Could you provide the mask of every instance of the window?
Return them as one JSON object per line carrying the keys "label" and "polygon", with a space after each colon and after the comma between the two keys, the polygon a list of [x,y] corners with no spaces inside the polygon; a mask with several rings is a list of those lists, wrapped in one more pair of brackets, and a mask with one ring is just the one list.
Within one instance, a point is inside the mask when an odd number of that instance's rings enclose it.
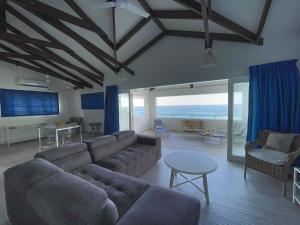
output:
{"label": "window", "polygon": [[133,96],[133,112],[134,116],[145,117],[145,106],[144,97],[140,96]]}
{"label": "window", "polygon": [[102,92],[98,92],[96,93],[82,94],[81,97],[81,103],[82,109],[104,109],[104,93]]}
{"label": "window", "polygon": [[26,116],[49,115],[54,115],[59,114],[59,100],[58,93],[49,92],[31,91],[18,90],[0,89],[1,112],[1,116],[4,117]]}
{"label": "window", "polygon": [[198,119],[221,120],[227,120],[228,114],[228,93],[217,93],[215,94],[210,94],[190,95],[174,96],[156,97],[156,118],[189,118]]}

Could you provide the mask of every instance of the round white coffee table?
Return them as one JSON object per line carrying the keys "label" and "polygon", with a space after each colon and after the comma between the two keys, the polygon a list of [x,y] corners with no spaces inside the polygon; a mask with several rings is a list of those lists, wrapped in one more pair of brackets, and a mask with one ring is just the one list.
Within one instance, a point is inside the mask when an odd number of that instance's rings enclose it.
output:
{"label": "round white coffee table", "polygon": [[[197,152],[189,151],[177,151],[172,153],[171,153],[164,157],[164,160],[167,166],[171,168],[170,188],[171,188],[187,183],[191,184],[203,193],[205,194],[206,201],[209,202],[209,197],[207,179],[207,174],[214,172],[217,168],[217,163],[206,155]],[[203,177],[203,184],[204,190],[200,189],[193,181]],[[174,177],[178,174],[183,177],[185,181],[174,185]],[[198,176],[192,179],[188,179],[184,174],[196,175]]]}

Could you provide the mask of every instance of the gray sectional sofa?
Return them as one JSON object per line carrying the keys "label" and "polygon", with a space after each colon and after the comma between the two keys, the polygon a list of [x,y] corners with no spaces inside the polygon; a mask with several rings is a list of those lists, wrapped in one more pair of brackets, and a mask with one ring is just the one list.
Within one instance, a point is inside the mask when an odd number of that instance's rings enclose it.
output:
{"label": "gray sectional sofa", "polygon": [[152,186],[132,176],[139,176],[154,165],[161,156],[160,139],[135,135],[133,131],[126,131],[110,136],[106,136],[82,143],[71,144],[37,154],[35,159],[8,169],[4,174],[7,209],[8,215],[13,225],[65,225],[69,224],[76,225],[198,225],[200,212],[200,202],[195,199],[159,186]]}

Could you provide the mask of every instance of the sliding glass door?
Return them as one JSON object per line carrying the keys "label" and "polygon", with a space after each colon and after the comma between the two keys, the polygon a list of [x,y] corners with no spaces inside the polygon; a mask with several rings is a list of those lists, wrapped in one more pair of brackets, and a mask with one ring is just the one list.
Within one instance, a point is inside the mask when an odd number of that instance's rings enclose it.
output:
{"label": "sliding glass door", "polygon": [[228,159],[235,161],[243,161],[245,156],[245,152],[244,148],[246,141],[247,130],[248,112],[248,106],[249,86],[249,82],[248,78],[241,78],[229,80],[229,84],[228,86],[229,92],[228,98],[229,96],[228,103],[228,136]]}
{"label": "sliding glass door", "polygon": [[120,93],[119,96],[119,121],[120,131],[125,130],[131,129],[130,128],[130,102],[129,93]]}

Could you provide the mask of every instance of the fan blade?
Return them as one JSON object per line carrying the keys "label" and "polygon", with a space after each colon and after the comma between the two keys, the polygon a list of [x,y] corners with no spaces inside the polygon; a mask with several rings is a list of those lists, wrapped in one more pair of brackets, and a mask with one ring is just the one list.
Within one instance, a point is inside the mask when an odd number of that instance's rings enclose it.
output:
{"label": "fan blade", "polygon": [[100,10],[110,8],[116,7],[116,6],[115,2],[106,2],[108,3],[104,3],[98,4],[94,6],[92,6],[92,9],[95,10]]}
{"label": "fan blade", "polygon": [[130,3],[127,3],[125,7],[121,7],[129,11],[139,15],[143,17],[147,18],[151,15],[150,14],[142,9],[141,9]]}

